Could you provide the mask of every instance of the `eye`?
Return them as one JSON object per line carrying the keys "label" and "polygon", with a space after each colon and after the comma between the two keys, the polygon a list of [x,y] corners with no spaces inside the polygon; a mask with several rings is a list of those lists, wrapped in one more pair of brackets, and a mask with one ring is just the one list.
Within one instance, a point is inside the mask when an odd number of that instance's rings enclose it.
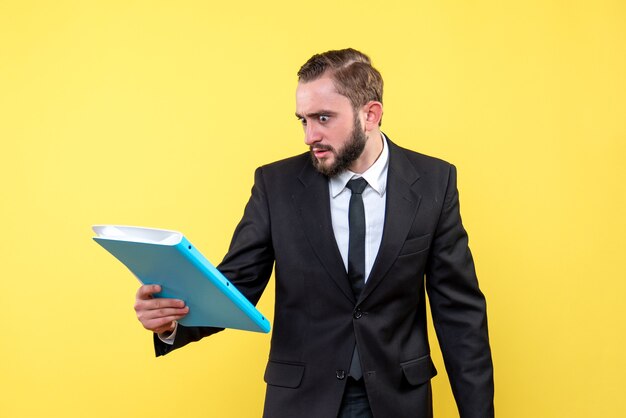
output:
{"label": "eye", "polygon": [[329,121],[330,117],[327,115],[321,115],[319,116],[319,120],[321,123],[325,123]]}
{"label": "eye", "polygon": [[305,118],[303,117],[298,117],[298,121],[304,126],[306,126],[307,123]]}

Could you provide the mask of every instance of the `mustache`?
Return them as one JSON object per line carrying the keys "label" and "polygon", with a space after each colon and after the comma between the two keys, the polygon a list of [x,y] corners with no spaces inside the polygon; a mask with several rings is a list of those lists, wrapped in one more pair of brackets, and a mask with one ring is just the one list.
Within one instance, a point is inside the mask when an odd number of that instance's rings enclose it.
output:
{"label": "mustache", "polygon": [[332,146],[323,144],[317,144],[313,146],[310,146],[310,151],[333,151],[334,149]]}

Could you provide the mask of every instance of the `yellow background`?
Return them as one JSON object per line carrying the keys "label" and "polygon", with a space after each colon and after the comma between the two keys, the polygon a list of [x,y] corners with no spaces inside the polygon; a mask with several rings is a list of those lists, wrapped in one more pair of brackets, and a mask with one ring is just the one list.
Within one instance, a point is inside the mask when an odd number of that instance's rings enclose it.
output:
{"label": "yellow background", "polygon": [[[313,53],[349,46],[368,52],[386,80],[384,130],[398,144],[449,160],[458,166],[464,224],[469,231],[481,286],[487,296],[496,381],[496,411],[500,417],[625,417],[626,325],[624,260],[626,155],[626,4],[622,1],[339,1],[335,2],[75,1],[0,1],[0,378],[0,417],[258,417],[262,408],[264,385],[262,379],[269,342],[267,335],[230,331],[156,360],[149,335],[136,320],[132,306],[137,283],[124,267],[92,241],[91,224],[116,223],[182,230],[214,263],[221,260],[248,196],[255,166],[305,151],[301,130],[293,114],[297,68]],[[436,416],[458,417],[434,338],[434,357],[440,373],[433,381]],[[259,308],[272,319],[273,291],[268,288]]]}

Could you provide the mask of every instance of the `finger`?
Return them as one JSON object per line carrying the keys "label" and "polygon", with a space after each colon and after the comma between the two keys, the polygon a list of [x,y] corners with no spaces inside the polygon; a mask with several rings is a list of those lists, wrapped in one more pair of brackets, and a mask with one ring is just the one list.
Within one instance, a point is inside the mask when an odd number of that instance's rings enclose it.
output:
{"label": "finger", "polygon": [[166,317],[160,317],[160,318],[142,321],[142,325],[147,329],[157,333],[165,332],[170,328],[173,322],[181,319],[187,315],[174,315]]}
{"label": "finger", "polygon": [[167,308],[152,310],[145,310],[138,312],[138,317],[141,321],[145,321],[158,320],[162,318],[169,318],[175,316],[183,316],[187,315],[189,311],[188,306],[183,308]]}
{"label": "finger", "polygon": [[150,285],[142,285],[138,290],[136,294],[136,298],[144,300],[152,298],[152,295],[161,291],[161,285],[152,284]]}
{"label": "finger", "polygon": [[134,308],[136,312],[154,310],[164,309],[171,308],[178,308],[180,309],[185,307],[185,302],[181,300],[177,299],[158,298],[152,299],[145,299],[137,298],[135,301]]}

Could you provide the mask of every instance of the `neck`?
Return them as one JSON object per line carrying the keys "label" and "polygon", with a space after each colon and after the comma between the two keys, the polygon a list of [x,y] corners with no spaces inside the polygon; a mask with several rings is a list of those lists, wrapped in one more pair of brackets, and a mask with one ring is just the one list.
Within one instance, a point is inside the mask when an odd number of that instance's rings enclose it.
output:
{"label": "neck", "polygon": [[371,167],[374,164],[381,154],[383,149],[383,141],[381,132],[378,130],[367,132],[367,141],[362,154],[349,168],[351,172],[361,174]]}

